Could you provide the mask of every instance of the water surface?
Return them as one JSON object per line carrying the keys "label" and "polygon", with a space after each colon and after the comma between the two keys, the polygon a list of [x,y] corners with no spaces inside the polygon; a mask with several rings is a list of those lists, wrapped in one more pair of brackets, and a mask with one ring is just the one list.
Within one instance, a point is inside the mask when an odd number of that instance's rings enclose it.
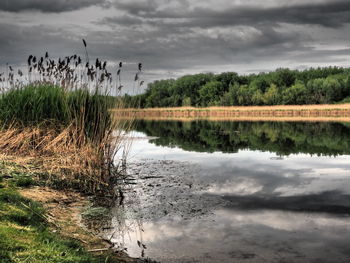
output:
{"label": "water surface", "polygon": [[128,186],[124,207],[115,210],[111,229],[106,232],[116,244],[126,248],[129,254],[136,257],[145,256],[161,262],[350,262],[350,125],[345,123],[221,122],[198,121],[189,122],[139,121],[135,127],[133,147],[128,159],[128,172],[137,182]]}

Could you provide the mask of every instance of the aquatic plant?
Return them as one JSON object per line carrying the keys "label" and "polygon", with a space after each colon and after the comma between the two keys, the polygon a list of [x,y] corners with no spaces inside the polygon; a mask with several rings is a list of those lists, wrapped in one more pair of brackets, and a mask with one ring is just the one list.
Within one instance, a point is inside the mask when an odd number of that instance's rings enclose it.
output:
{"label": "aquatic plant", "polygon": [[[85,52],[85,61],[77,54],[56,59],[51,59],[47,51],[41,58],[30,54],[27,61],[27,75],[23,69],[16,70],[11,66],[7,65],[7,72],[0,73],[0,122],[1,126],[0,139],[0,149],[3,154],[42,157],[41,164],[52,172],[60,173],[69,171],[72,177],[78,177],[93,182],[90,190],[97,191],[108,185],[113,172],[115,155],[125,142],[129,143],[123,134],[128,131],[132,122],[119,120],[111,113],[110,109],[122,107],[120,96],[123,86],[121,85],[122,61],[115,67],[108,67],[107,61],[103,61],[98,58],[90,64],[86,41],[83,40]],[[140,79],[142,64],[138,63],[135,78],[135,85],[142,86]]]}

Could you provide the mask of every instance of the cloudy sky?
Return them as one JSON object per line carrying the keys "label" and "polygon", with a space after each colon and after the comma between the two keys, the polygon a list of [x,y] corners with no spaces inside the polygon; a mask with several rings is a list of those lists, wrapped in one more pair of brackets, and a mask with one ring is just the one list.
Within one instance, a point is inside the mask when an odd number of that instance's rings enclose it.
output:
{"label": "cloudy sky", "polygon": [[159,78],[175,77],[188,73],[234,71],[241,73],[261,72],[283,67],[302,69],[307,67],[332,65],[347,66],[350,62],[350,0],[344,0],[203,0],[24,0],[0,0],[0,64],[18,65],[25,62],[29,54],[40,55],[47,51],[55,57],[77,53],[84,55],[81,38],[85,38],[88,43],[88,49],[91,57],[98,57],[112,61],[127,61],[130,66],[139,61],[143,62],[145,71],[144,78],[148,81]]}

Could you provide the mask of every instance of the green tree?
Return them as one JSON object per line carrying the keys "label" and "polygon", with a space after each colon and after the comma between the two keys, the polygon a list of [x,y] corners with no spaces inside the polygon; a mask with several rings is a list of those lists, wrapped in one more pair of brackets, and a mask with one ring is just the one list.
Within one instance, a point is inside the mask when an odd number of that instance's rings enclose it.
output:
{"label": "green tree", "polygon": [[180,96],[180,101],[176,100],[177,104],[176,106],[181,106],[182,101],[185,97],[189,97],[191,99],[191,103],[193,106],[197,106],[200,104],[200,100],[199,91],[207,82],[211,81],[214,75],[212,74],[197,74],[195,75],[188,75],[180,78],[175,82],[173,87],[172,90],[172,94],[175,95],[175,94]]}
{"label": "green tree", "polygon": [[263,105],[264,101],[263,94],[261,90],[259,89],[255,91],[252,97],[252,104],[255,105]]}
{"label": "green tree", "polygon": [[194,106],[221,105],[225,106],[232,105],[265,105],[288,104],[308,104],[331,103],[340,101],[350,95],[350,69],[346,68],[332,67],[325,68],[313,68],[302,71],[285,69],[279,69],[273,72],[254,74],[241,76],[233,72],[227,72],[216,75],[210,73],[206,74],[187,75],[175,80],[171,79],[158,81],[149,84],[144,94],[130,97],[126,96],[123,97],[126,103],[132,105],[141,105],[141,107],[165,107],[189,105]]}
{"label": "green tree", "polygon": [[293,105],[293,104],[297,105],[301,105],[306,103],[307,101],[307,91],[305,86],[304,83],[303,83],[299,81],[300,82],[298,82],[289,88],[283,90],[282,95],[282,103],[286,105]]}
{"label": "green tree", "polygon": [[323,82],[322,91],[324,95],[326,103],[331,103],[329,102],[337,101],[341,100],[343,94],[342,93],[342,87],[339,81],[335,78],[330,76],[331,77],[327,77]]}
{"label": "green tree", "polygon": [[240,85],[237,94],[238,105],[251,105],[251,101],[254,91],[253,89],[249,89],[249,86],[247,85]]}
{"label": "green tree", "polygon": [[282,69],[277,69],[273,74],[273,82],[279,87],[290,87],[295,83],[296,79],[297,72],[289,69],[280,68]]}
{"label": "green tree", "polygon": [[182,106],[191,106],[191,98],[190,97],[186,97],[183,99]]}
{"label": "green tree", "polygon": [[211,106],[216,105],[218,104],[220,100],[220,96],[222,95],[224,87],[222,83],[218,81],[212,81],[207,83],[199,90],[200,102],[202,106]]}
{"label": "green tree", "polygon": [[263,98],[264,104],[269,105],[278,105],[279,103],[279,99],[280,97],[277,86],[275,84],[271,84],[271,85],[268,90],[264,93]]}
{"label": "green tree", "polygon": [[229,104],[232,105],[239,105],[238,98],[238,93],[240,86],[238,82],[236,82],[230,85],[228,93],[229,93],[229,102],[230,100]]}

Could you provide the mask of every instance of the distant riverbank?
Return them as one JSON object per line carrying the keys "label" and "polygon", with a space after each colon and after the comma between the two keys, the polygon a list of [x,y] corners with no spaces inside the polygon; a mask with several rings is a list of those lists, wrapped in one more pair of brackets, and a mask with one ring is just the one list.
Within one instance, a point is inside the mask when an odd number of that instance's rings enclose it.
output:
{"label": "distant riverbank", "polygon": [[148,108],[140,109],[134,108],[118,109],[114,111],[117,116],[126,118],[147,119],[152,119],[159,120],[163,119],[170,120],[192,120],[196,119],[227,120],[237,120],[258,121],[260,120],[273,121],[337,121],[350,122],[350,104],[339,104],[333,105],[288,105],[266,106],[244,106],[222,107],[208,107],[204,108],[186,107],[152,108]]}

